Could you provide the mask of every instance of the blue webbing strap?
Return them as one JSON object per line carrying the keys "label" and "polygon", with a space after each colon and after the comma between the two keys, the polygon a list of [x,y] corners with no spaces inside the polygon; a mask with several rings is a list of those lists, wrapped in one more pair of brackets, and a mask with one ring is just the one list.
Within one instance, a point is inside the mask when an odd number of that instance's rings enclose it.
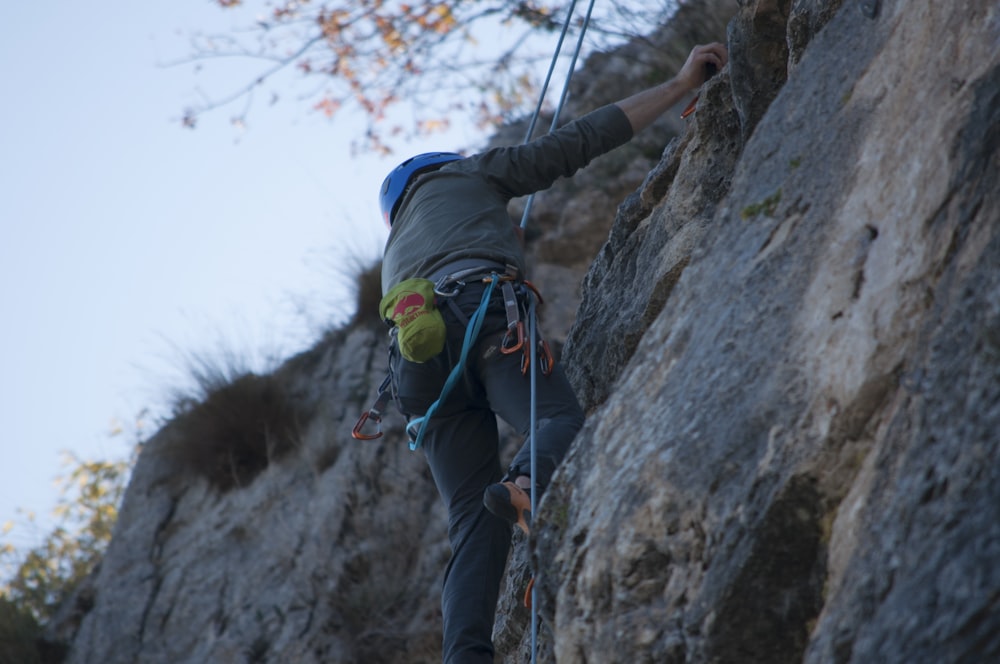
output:
{"label": "blue webbing strap", "polygon": [[497,274],[493,273],[485,290],[479,306],[469,319],[459,359],[449,375],[439,397],[428,409],[424,416],[413,419],[407,426],[406,431],[410,438],[409,447],[414,451],[421,447],[428,422],[438,407],[446,398],[463,373],[469,351],[474,344],[479,335],[494,286],[499,279]]}

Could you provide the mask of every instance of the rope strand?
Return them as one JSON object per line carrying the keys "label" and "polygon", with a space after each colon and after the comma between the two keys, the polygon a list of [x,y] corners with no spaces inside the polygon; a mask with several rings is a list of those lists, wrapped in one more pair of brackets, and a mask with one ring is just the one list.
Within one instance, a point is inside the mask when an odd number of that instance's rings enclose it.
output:
{"label": "rope strand", "polygon": [[[537,335],[536,298],[529,292],[528,322],[530,369],[530,446],[531,512],[533,519],[537,514],[537,506],[538,494],[536,480],[537,455],[535,442],[537,430]],[[525,136],[524,144],[530,141],[539,117],[550,80],[571,22],[576,2],[572,0],[540,94],[539,100]],[[554,113],[549,133],[556,129],[569,90],[569,86],[590,20],[595,0],[590,0],[565,80],[560,98]],[[537,664],[538,644],[538,613],[535,584],[531,586],[531,664]],[[526,228],[535,196],[531,194],[527,200],[520,225],[522,229]]]}
{"label": "rope strand", "polygon": [[[562,92],[550,125],[549,133],[553,132],[558,126],[558,122],[565,102],[568,96],[569,87],[589,24],[595,0],[590,0],[563,87]],[[524,142],[530,141],[532,135],[540,113],[549,82],[562,47],[563,40],[570,24],[576,1],[572,1],[570,7],[540,95],[539,101],[531,120]],[[535,194],[531,193],[527,199],[520,225],[521,229],[526,229],[527,224],[533,204]]]}

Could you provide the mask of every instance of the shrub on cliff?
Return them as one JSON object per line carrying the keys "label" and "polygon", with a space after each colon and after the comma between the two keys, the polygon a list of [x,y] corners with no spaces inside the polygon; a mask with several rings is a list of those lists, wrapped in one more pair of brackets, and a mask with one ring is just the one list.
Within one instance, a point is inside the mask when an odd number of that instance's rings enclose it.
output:
{"label": "shrub on cliff", "polygon": [[199,376],[204,393],[199,399],[187,398],[175,404],[174,428],[176,434],[162,451],[165,457],[177,464],[183,470],[203,477],[219,490],[226,491],[247,485],[270,464],[297,448],[299,437],[299,424],[302,419],[301,407],[288,393],[280,378],[274,374],[261,375],[246,373],[229,380],[223,378],[223,373],[204,373]]}

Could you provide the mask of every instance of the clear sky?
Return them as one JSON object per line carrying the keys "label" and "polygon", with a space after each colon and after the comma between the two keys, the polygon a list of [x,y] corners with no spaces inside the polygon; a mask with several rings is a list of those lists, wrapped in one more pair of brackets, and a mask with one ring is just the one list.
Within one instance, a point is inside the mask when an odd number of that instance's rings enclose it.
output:
{"label": "clear sky", "polygon": [[[95,5],[67,0],[11,3],[0,26],[0,267],[0,436],[0,522],[23,522],[18,507],[46,516],[55,504],[54,478],[60,471],[60,450],[70,450],[86,459],[117,459],[126,456],[131,437],[108,435],[118,422],[130,429],[143,408],[162,408],[171,389],[184,386],[183,355],[226,348],[256,359],[260,369],[269,355],[283,358],[310,346],[322,330],[351,308],[341,271],[353,256],[377,257],[385,237],[375,202],[378,184],[396,159],[351,158],[348,145],[358,126],[342,116],[331,123],[288,94],[277,107],[258,101],[242,134],[232,127],[225,109],[205,117],[194,131],[180,127],[182,111],[201,91],[219,97],[247,80],[236,72],[194,71],[194,66],[163,66],[189,55],[188,38],[195,30],[226,31],[235,19],[208,0],[105,0]],[[445,144],[411,146],[412,150],[465,148],[482,140],[471,130],[450,135]],[[19,545],[30,543],[30,533],[21,528],[7,540]]]}

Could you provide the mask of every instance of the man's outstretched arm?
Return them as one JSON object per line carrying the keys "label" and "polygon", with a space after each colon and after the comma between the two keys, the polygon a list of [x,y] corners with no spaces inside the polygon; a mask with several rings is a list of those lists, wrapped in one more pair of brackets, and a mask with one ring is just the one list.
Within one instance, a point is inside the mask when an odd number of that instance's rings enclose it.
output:
{"label": "man's outstretched arm", "polygon": [[719,42],[712,44],[697,46],[692,50],[680,72],[671,80],[638,93],[616,103],[619,108],[626,114],[635,135],[650,125],[661,115],[676,104],[689,92],[701,86],[706,80],[705,65],[710,63],[720,70],[729,59],[725,46]]}

